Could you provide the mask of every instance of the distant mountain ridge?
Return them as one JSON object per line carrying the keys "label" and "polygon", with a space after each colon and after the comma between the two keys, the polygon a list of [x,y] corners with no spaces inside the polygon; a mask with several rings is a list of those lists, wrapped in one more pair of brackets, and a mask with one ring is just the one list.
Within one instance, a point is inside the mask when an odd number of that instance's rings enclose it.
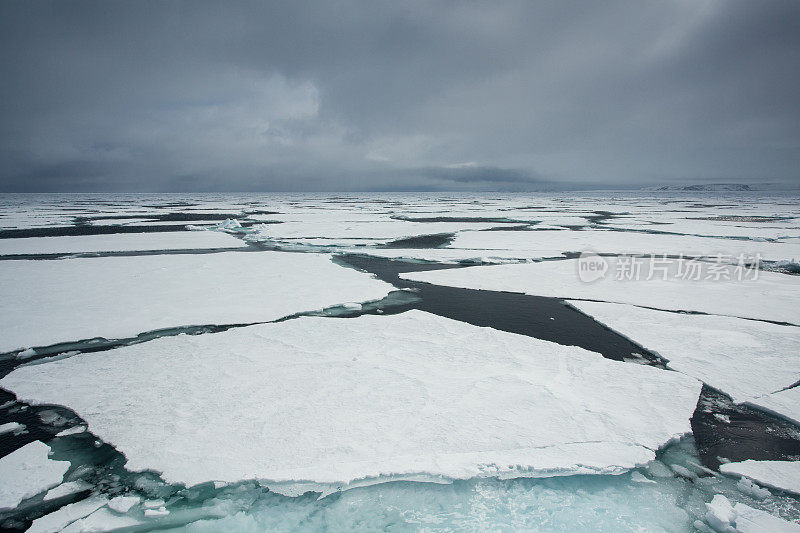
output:
{"label": "distant mountain ridge", "polygon": [[656,191],[733,191],[773,191],[800,190],[800,184],[782,183],[747,184],[729,183],[719,183],[715,184],[668,185],[644,187],[643,190]]}

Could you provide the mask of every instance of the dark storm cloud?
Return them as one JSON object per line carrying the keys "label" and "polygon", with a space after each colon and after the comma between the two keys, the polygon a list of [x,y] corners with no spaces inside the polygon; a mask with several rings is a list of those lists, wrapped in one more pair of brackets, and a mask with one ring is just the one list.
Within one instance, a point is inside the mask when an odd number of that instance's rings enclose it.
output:
{"label": "dark storm cloud", "polygon": [[38,2],[6,0],[0,7],[0,190],[329,190],[534,189],[576,184],[622,186],[711,181],[800,181],[800,3],[795,1],[551,2],[462,3],[458,2]]}

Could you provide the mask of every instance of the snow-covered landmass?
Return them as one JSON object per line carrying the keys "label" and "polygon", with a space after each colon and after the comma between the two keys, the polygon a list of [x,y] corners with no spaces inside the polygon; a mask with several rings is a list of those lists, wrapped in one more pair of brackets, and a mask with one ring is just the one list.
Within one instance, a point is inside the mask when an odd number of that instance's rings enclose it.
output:
{"label": "snow-covered landmass", "polygon": [[39,441],[34,441],[20,448],[0,459],[0,511],[14,508],[24,500],[46,491],[59,484],[71,464],[67,461],[57,461],[49,458],[50,447]]}
{"label": "snow-covered landmass", "polygon": [[675,276],[676,262],[669,262],[667,280],[657,275],[652,279],[646,279],[647,271],[645,265],[641,280],[618,280],[615,276],[621,265],[617,258],[606,258],[608,269],[605,277],[588,284],[579,280],[579,259],[531,263],[481,266],[444,270],[404,273],[399,276],[404,279],[464,288],[513,292],[569,299],[584,299],[637,305],[666,310],[689,311],[800,324],[800,276],[791,276],[770,272],[759,272],[757,279],[714,279],[684,280]]}
{"label": "snow-covered landmass", "polygon": [[0,239],[0,255],[31,254],[47,254],[142,251],[188,249],[239,248],[247,245],[242,240],[224,233],[208,231],[198,232],[181,231],[162,233],[129,233],[106,235],[94,235]]}
{"label": "snow-covered landmass", "polygon": [[18,368],[0,381],[1,386],[34,403],[60,402],[86,419],[91,432],[125,453],[129,470],[155,469],[169,481],[191,485],[211,480],[232,481],[254,478],[279,484],[306,481],[343,489],[356,480],[419,479],[461,479],[475,476],[530,477],[586,473],[617,473],[654,459],[654,450],[687,432],[701,384],[678,373],[607,360],[591,352],[450,320],[418,311],[391,316],[365,316],[346,320],[307,318],[247,327],[212,335],[171,337],[96,354],[87,354],[42,365]]}
{"label": "snow-covered landmass", "polygon": [[394,288],[367,275],[335,265],[327,255],[271,252],[227,252],[211,254],[89,258],[52,261],[0,261],[0,300],[15,303],[0,307],[0,321],[3,325],[3,334],[0,338],[0,352],[13,350],[24,346],[41,346],[96,337],[124,338],[155,329],[192,325],[245,323],[272,320],[298,312],[314,310],[344,302],[380,299]]}
{"label": "snow-covered landmass", "polygon": [[727,474],[747,477],[765,486],[800,495],[800,461],[768,461],[746,460],[746,461],[724,464],[720,465],[720,471]]}
{"label": "snow-covered landmass", "polygon": [[749,401],[749,404],[787,419],[800,426],[800,385],[795,387],[765,395]]}
{"label": "snow-covered landmass", "polygon": [[787,387],[800,379],[800,359],[796,355],[800,349],[800,327],[779,325],[757,321],[710,315],[685,314],[654,310],[629,305],[582,301],[568,301],[571,305],[650,351],[657,353],[669,362],[670,368],[694,377],[731,396],[734,402],[741,403]]}

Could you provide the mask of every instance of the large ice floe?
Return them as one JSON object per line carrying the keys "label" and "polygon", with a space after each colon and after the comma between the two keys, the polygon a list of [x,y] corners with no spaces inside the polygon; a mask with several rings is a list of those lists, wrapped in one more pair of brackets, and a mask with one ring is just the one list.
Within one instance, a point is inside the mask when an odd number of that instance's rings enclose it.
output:
{"label": "large ice floe", "polygon": [[679,373],[608,360],[590,351],[466,324],[416,310],[393,316],[367,315],[354,319],[302,318],[235,329],[212,335],[168,337],[95,354],[85,354],[40,365],[20,367],[1,380],[0,385],[30,403],[61,403],[85,418],[91,432],[126,454],[128,470],[157,470],[167,481],[192,485],[208,481],[260,480],[275,490],[300,492],[312,486],[326,491],[396,479],[447,481],[475,477],[534,477],[576,474],[619,473],[654,459],[656,449],[690,431],[689,421],[699,396],[700,382]]}
{"label": "large ice floe", "polygon": [[39,254],[67,254],[113,252],[195,249],[236,248],[247,246],[243,241],[225,233],[206,231],[201,232],[180,231],[165,233],[128,233],[105,235],[68,236],[54,237],[37,237],[0,239],[0,255]]}
{"label": "large ice floe", "polygon": [[335,265],[327,255],[271,252],[226,252],[213,254],[86,258],[51,261],[24,260],[0,262],[0,299],[5,303],[0,310],[3,333],[0,337],[0,353],[21,348],[94,338],[127,338],[146,331],[190,325],[231,324],[274,320],[298,312],[315,310],[342,303],[380,299],[393,289],[390,285],[358,272]]}
{"label": "large ice floe", "polygon": [[582,301],[569,301],[571,305],[650,351],[657,353],[669,362],[670,368],[694,377],[731,396],[734,402],[741,403],[782,389],[800,380],[800,359],[796,355],[800,349],[800,327],[782,325],[722,316],[687,314],[654,310],[629,305]]}
{"label": "large ice floe", "polygon": [[619,254],[634,254],[681,255],[694,257],[713,256],[717,254],[759,256],[764,260],[778,261],[800,258],[800,241],[796,239],[773,242],[680,235],[658,234],[628,231],[624,232],[605,230],[585,230],[581,231],[513,231],[467,232],[459,233],[450,246],[454,248],[483,249],[489,254],[494,250],[515,250],[520,257],[558,257],[564,252],[579,252],[590,250],[600,253]]}
{"label": "large ice floe", "polygon": [[747,460],[741,462],[722,464],[719,470],[726,474],[746,477],[768,487],[800,495],[800,461],[767,461]]}
{"label": "large ice floe", "polygon": [[[401,278],[435,284],[473,289],[514,292],[550,297],[623,303],[673,311],[689,311],[800,324],[800,277],[762,271],[756,276],[738,278],[728,269],[729,278],[706,279],[707,272],[698,280],[679,278],[676,272],[682,265],[678,260],[667,260],[665,276],[658,272],[649,280],[647,261],[642,267],[640,279],[617,279],[617,273],[629,267],[630,256],[602,258],[606,269],[603,276],[590,282],[581,281],[579,270],[581,263],[579,259],[517,264],[482,266],[400,274]],[[716,263],[706,263],[703,268],[711,268]]]}
{"label": "large ice floe", "polygon": [[49,458],[50,447],[39,441],[34,441],[22,447],[0,459],[0,511],[11,509],[20,504],[23,500],[44,492],[60,483],[70,465],[69,461],[57,461]]}

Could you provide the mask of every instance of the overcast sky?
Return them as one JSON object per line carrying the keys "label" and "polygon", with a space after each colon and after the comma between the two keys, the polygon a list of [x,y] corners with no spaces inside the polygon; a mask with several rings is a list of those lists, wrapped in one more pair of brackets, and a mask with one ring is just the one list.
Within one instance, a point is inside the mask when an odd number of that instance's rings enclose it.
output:
{"label": "overcast sky", "polygon": [[800,0],[761,0],[441,2],[432,1],[296,2],[61,1],[3,0],[0,4],[0,191],[527,190],[582,186],[637,186],[714,182],[800,182]]}

